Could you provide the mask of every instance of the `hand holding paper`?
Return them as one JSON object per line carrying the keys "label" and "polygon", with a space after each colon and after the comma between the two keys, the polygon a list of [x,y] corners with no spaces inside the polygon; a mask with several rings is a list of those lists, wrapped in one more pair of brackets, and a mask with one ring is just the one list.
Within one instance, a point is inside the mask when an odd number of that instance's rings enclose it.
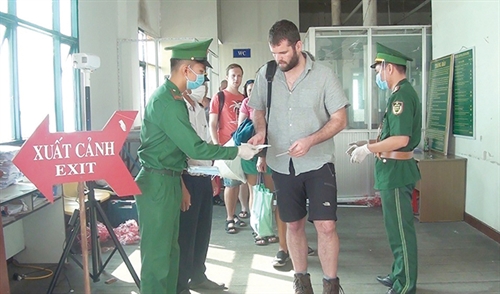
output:
{"label": "hand holding paper", "polygon": [[371,152],[368,148],[368,144],[365,144],[365,145],[355,148],[352,152],[351,158],[350,161],[352,163],[359,163],[363,161],[366,157],[367,155],[371,153]]}
{"label": "hand holding paper", "polygon": [[238,146],[238,156],[245,160],[249,160],[253,158],[260,150],[257,146],[255,146],[247,144],[243,145],[243,144],[240,146]]}

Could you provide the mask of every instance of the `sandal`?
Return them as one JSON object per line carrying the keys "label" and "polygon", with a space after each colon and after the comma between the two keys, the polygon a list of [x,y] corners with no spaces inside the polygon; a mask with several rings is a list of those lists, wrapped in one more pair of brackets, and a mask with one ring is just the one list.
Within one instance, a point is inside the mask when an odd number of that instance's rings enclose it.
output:
{"label": "sandal", "polygon": [[235,215],[233,215],[233,220],[234,224],[238,225],[240,227],[245,227],[247,224],[237,216]]}
{"label": "sandal", "polygon": [[233,234],[237,233],[237,231],[235,227],[235,223],[234,220],[226,220],[225,227],[226,232],[229,234]]}
{"label": "sandal", "polygon": [[279,237],[278,237],[274,235],[270,236],[264,238],[266,238],[268,243],[275,243],[279,242]]}
{"label": "sandal", "polygon": [[259,246],[263,246],[268,245],[268,239],[266,237],[262,237],[256,236],[254,238],[255,245]]}
{"label": "sandal", "polygon": [[249,217],[249,213],[246,211],[240,211],[238,215],[239,218],[241,218],[245,219]]}
{"label": "sandal", "polygon": [[213,205],[221,206],[225,206],[224,200],[221,199],[219,195],[215,196],[213,198]]}

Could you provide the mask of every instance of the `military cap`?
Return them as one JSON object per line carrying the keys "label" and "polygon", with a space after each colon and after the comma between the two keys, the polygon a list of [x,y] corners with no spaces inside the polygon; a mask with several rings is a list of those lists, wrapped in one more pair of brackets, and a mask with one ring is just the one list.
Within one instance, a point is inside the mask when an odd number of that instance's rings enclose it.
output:
{"label": "military cap", "polygon": [[202,41],[198,41],[178,44],[173,46],[169,46],[164,48],[166,50],[172,50],[172,59],[189,60],[197,61],[207,66],[208,67],[213,68],[207,60],[208,49],[213,39]]}
{"label": "military cap", "polygon": [[377,52],[375,60],[375,63],[371,65],[371,68],[375,68],[376,64],[377,64],[384,61],[387,63],[389,63],[406,66],[408,60],[409,61],[413,61],[413,59],[409,57],[406,56],[400,52],[393,49],[387,47],[379,43],[376,44],[377,48]]}

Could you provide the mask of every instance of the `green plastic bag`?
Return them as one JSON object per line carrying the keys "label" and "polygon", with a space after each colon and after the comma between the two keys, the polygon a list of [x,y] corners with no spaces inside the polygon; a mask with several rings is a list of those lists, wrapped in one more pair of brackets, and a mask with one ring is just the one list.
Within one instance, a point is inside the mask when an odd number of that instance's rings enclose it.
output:
{"label": "green plastic bag", "polygon": [[272,205],[273,193],[269,189],[268,190],[262,182],[252,187],[253,191],[253,198],[254,198],[250,216],[250,224],[253,229],[259,236],[263,237],[270,236],[274,235],[273,226],[273,218]]}

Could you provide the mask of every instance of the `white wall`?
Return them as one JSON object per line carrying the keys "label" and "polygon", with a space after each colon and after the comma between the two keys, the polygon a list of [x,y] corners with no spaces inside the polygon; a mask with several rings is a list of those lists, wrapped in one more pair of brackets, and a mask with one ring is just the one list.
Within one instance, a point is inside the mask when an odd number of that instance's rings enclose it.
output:
{"label": "white wall", "polygon": [[[241,65],[244,71],[243,82],[249,79],[253,79],[257,70],[266,62],[272,58],[267,41],[270,27],[277,21],[283,19],[287,19],[299,26],[299,6],[297,0],[275,0],[263,1],[255,0],[251,1],[243,0],[221,0],[221,35],[220,56],[221,76],[225,79],[225,68],[232,63],[237,63]],[[233,49],[247,49],[251,49],[251,58],[233,58]]]}
{"label": "white wall", "polygon": [[432,0],[432,11],[433,19],[432,24],[433,58],[438,58],[458,51],[465,47],[475,47],[475,115],[476,133],[474,139],[452,138],[451,146],[455,148],[455,154],[467,158],[466,212],[496,230],[500,231],[500,106],[500,0],[477,1]]}
{"label": "white wall", "polygon": [[[129,39],[137,39],[137,35],[139,11],[139,0],[122,1],[118,0],[101,1],[89,0],[78,0],[80,52],[96,55],[101,58],[101,67],[90,75],[92,130],[100,130],[116,110],[138,109],[139,85],[137,45],[127,41],[119,48],[120,40]],[[149,20],[146,30],[152,34],[158,34],[160,30],[159,26],[160,12],[158,1],[148,0],[140,0],[144,2]]]}
{"label": "white wall", "polygon": [[[161,6],[162,15],[161,20],[161,38],[170,38],[190,37],[200,39],[215,38],[209,49],[220,57],[212,62],[214,75],[210,83],[217,88],[219,81],[225,78],[225,68],[231,63],[238,63],[244,68],[244,80],[254,78],[256,70],[268,60],[272,58],[267,43],[268,29],[278,20],[286,18],[298,24],[298,0],[271,0],[267,1],[255,0],[163,0]],[[233,49],[240,48],[251,49],[251,58],[233,58]],[[218,44],[217,39],[222,43]]]}
{"label": "white wall", "polygon": [[[236,62],[242,65],[246,74],[243,79],[253,78],[256,70],[271,57],[267,43],[268,30],[275,21],[285,18],[293,21],[298,25],[298,0],[271,0],[267,1],[225,0],[110,0],[103,1],[79,0],[79,24],[80,52],[96,55],[101,58],[101,67],[91,74],[92,129],[97,130],[103,127],[114,111],[125,109],[139,109],[139,98],[140,94],[138,69],[137,30],[139,26],[153,37],[165,39],[200,39],[215,38],[210,47],[216,56],[211,57],[214,75],[211,83],[218,86],[219,80],[225,78],[225,68],[229,63]],[[232,48],[251,48],[253,57],[246,59],[232,59]],[[222,46],[217,42],[218,38],[223,41]],[[162,41],[162,47],[165,47],[167,41]],[[160,48],[160,54],[164,49]],[[168,66],[168,62],[163,64]]]}

